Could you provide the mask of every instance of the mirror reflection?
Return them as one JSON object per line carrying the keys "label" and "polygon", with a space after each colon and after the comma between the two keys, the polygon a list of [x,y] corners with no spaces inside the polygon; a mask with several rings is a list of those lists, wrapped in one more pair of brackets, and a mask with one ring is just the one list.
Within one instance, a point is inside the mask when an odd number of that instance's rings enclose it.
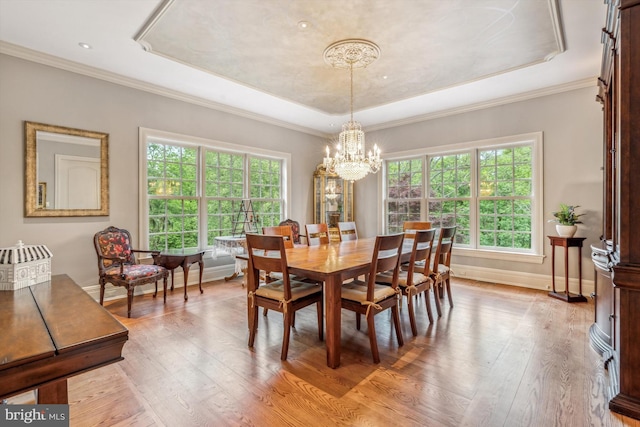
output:
{"label": "mirror reflection", "polygon": [[108,135],[103,133],[30,122],[26,122],[25,127],[27,160],[26,164],[27,192],[25,210],[27,216],[90,216],[108,215],[108,154]]}

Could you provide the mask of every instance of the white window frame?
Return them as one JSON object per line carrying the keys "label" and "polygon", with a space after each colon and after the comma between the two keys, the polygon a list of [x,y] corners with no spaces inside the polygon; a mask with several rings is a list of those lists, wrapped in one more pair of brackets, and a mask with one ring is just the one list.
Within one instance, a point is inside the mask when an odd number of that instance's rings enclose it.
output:
{"label": "white window frame", "polygon": [[[544,256],[543,165],[543,131],[523,134],[440,146],[428,147],[389,154],[384,156],[383,173],[379,182],[381,189],[380,193],[383,199],[380,204],[382,210],[380,216],[382,223],[380,229],[387,230],[387,214],[386,161],[402,160],[420,157],[454,154],[466,151],[483,149],[498,148],[526,143],[532,143],[532,187],[533,201],[531,222],[531,252],[523,252],[503,250],[481,249],[474,247],[457,246],[456,253],[461,256],[539,264],[543,262]],[[472,214],[472,220],[470,226],[470,232],[472,236],[472,245],[474,245],[478,234],[478,205],[475,190],[471,190],[473,195],[470,207]],[[472,161],[471,183],[472,189],[477,189],[478,179],[476,155],[474,153]],[[428,172],[424,170],[424,186],[426,192],[428,187]],[[426,213],[426,205],[423,209]]]}
{"label": "white window frame", "polygon": [[[149,214],[147,192],[147,144],[149,140],[175,145],[195,147],[201,147],[207,149],[226,151],[235,154],[250,155],[256,157],[272,158],[282,160],[282,198],[284,202],[283,213],[285,218],[290,217],[290,209],[289,196],[291,192],[291,154],[277,151],[264,149],[252,146],[247,146],[181,134],[140,127],[139,132],[139,248],[148,248],[148,218]],[[206,197],[203,190],[204,176],[205,172],[201,166],[203,161],[199,161],[199,178],[197,192],[197,196],[200,201],[199,206],[199,241],[203,247],[207,247],[206,212]],[[249,198],[248,189],[248,178],[249,170],[247,164],[244,174],[244,186],[245,198]]]}

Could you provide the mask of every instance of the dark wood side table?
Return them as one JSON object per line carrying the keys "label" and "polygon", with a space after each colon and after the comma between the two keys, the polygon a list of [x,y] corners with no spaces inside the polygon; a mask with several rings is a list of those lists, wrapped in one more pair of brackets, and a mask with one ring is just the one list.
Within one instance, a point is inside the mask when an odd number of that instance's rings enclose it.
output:
{"label": "dark wood side table", "polygon": [[[582,262],[581,251],[585,237],[572,237],[546,236],[549,238],[552,249],[551,259],[552,265],[552,290],[548,295],[571,303],[574,302],[585,302],[588,300],[582,294]],[[570,293],[569,290],[569,247],[578,247],[579,285],[579,289],[578,294]],[[564,254],[565,287],[564,292],[557,292],[555,284],[555,247],[558,246],[565,247]]]}
{"label": "dark wood side table", "polygon": [[169,270],[171,273],[171,289],[173,292],[174,286],[174,271],[178,266],[182,267],[184,280],[184,299],[188,301],[187,289],[189,268],[193,263],[198,263],[200,268],[199,277],[199,287],[200,293],[203,293],[202,286],[202,280],[204,265],[203,260],[204,250],[200,249],[178,249],[174,250],[163,251],[159,255],[154,255],[154,264],[162,266]]}

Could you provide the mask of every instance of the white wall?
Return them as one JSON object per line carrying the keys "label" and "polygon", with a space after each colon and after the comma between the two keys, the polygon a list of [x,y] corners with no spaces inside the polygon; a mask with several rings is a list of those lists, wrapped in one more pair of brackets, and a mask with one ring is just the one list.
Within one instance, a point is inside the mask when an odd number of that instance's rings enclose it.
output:
{"label": "white wall", "polygon": [[[138,127],[142,127],[293,153],[291,216],[302,224],[312,221],[312,172],[323,157],[326,141],[317,137],[167,98],[5,55],[0,55],[0,247],[11,246],[20,239],[29,244],[46,244],[54,253],[53,274],[67,273],[83,287],[97,284],[97,269],[92,237],[96,231],[112,224],[129,229],[137,242],[138,226]],[[541,131],[544,135],[544,211],[549,219],[560,202],[580,204],[587,213],[585,224],[580,227],[578,235],[587,237],[583,251],[583,274],[587,293],[592,289],[593,270],[589,258],[589,245],[598,242],[602,212],[602,114],[600,106],[595,100],[596,88],[592,87],[380,131],[367,133],[368,143],[378,142],[386,153]],[[24,145],[23,124],[25,120],[110,133],[110,216],[82,218],[23,218],[24,182]],[[549,284],[550,260],[546,258],[542,265],[496,261],[458,256],[453,259],[457,275],[544,288]],[[369,176],[355,184],[355,216],[361,237],[373,236],[379,232],[378,197],[378,175]],[[556,262],[558,276],[562,274],[562,248]],[[553,224],[545,224],[545,234],[555,234]],[[571,277],[577,277],[577,266],[572,266]],[[545,238],[545,253],[549,256],[550,251]]]}
{"label": "white wall", "polygon": [[[138,239],[138,127],[144,127],[249,146],[259,146],[269,149],[292,153],[292,178],[291,217],[303,223],[312,221],[312,172],[323,157],[324,141],[318,137],[152,94],[5,55],[0,55],[0,247],[13,246],[19,239],[28,244],[46,244],[53,253],[52,274],[66,273],[81,286],[97,285],[97,260],[92,240],[95,232],[111,225],[129,229],[136,244]],[[110,216],[106,217],[62,218],[24,218],[24,143],[23,124],[24,120],[109,133]]]}

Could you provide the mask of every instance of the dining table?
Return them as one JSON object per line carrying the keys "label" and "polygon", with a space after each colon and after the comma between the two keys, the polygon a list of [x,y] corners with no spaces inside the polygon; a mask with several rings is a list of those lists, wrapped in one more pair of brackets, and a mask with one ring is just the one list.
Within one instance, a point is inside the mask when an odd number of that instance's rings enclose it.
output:
{"label": "dining table", "polygon": [[[350,241],[332,242],[315,246],[300,246],[292,248],[286,250],[287,262],[290,274],[301,276],[324,283],[325,305],[325,341],[327,356],[327,365],[332,368],[340,367],[341,349],[341,288],[344,281],[369,273],[376,238],[372,237]],[[411,252],[413,240],[405,240],[402,251],[402,261],[408,260]],[[239,258],[249,260],[249,254],[238,255]]]}

